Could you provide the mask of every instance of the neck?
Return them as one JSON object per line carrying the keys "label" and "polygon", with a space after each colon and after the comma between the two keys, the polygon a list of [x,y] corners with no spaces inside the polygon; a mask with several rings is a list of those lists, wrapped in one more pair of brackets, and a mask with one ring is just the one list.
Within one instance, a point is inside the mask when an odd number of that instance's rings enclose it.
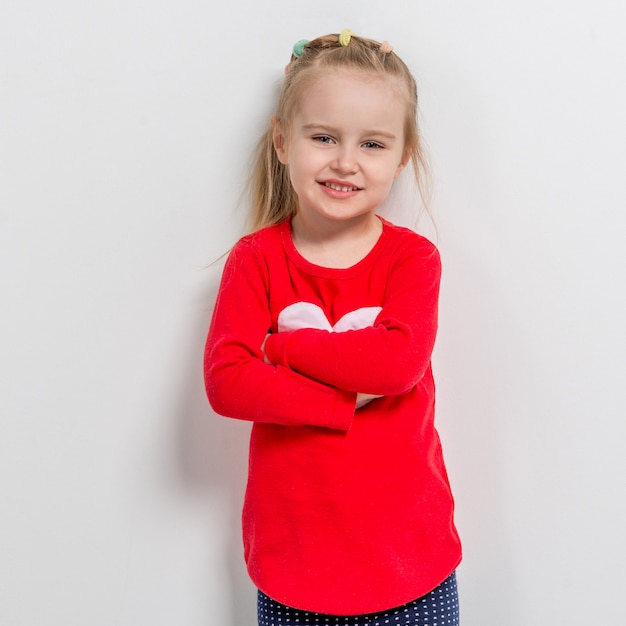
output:
{"label": "neck", "polygon": [[337,268],[346,268],[356,264],[368,254],[377,242],[382,232],[382,221],[373,213],[364,216],[360,219],[341,221],[333,221],[329,223],[314,223],[304,220],[299,213],[292,219],[291,226],[293,242],[299,253],[309,262],[326,267]]}

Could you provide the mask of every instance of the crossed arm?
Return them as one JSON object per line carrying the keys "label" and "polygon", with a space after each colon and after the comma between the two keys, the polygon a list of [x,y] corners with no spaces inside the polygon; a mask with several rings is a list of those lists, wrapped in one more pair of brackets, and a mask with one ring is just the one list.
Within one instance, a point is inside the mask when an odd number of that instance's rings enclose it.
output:
{"label": "crossed arm", "polygon": [[251,245],[239,245],[232,252],[225,267],[205,352],[205,380],[209,399],[216,412],[233,417],[289,425],[315,425],[347,430],[351,425],[356,407],[375,397],[406,393],[420,380],[429,365],[435,338],[440,269],[437,251],[426,257],[421,250],[405,254],[388,279],[387,296],[373,327],[334,333],[323,330],[305,329],[267,335],[271,322],[268,307],[269,271],[262,257]]}
{"label": "crossed arm", "polygon": [[[356,397],[356,403],[355,408],[357,409],[362,407],[366,404],[373,400],[384,396],[381,394],[372,394],[357,392]],[[267,340],[272,334],[268,333],[265,338],[262,345],[261,349],[263,353],[264,357],[264,362],[270,365],[276,365],[268,359],[265,349],[265,344]]]}

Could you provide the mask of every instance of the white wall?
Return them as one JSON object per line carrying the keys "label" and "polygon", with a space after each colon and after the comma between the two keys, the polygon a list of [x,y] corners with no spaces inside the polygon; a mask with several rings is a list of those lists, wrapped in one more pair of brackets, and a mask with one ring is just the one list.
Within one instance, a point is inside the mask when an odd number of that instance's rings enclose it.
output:
{"label": "white wall", "polygon": [[459,575],[464,626],[531,626],[615,623],[623,613],[619,591],[625,582],[626,462],[623,457],[626,408],[626,255],[623,237],[626,231],[626,47],[622,33],[626,10],[615,0],[499,2],[396,1],[238,2],[214,7],[194,0],[101,2],[27,0],[2,5],[0,21],[0,262],[2,367],[0,375],[0,624],[18,626],[248,626],[254,623],[255,595],[242,567],[238,515],[245,479],[247,425],[215,417],[206,404],[201,377],[201,355],[220,267],[202,268],[225,251],[240,231],[244,214],[239,198],[249,150],[269,114],[272,96],[294,41],[349,27],[360,34],[389,40],[414,70],[421,88],[424,127],[434,165],[436,192],[433,207],[444,264],[440,334],[435,356],[440,422],[466,553]]}

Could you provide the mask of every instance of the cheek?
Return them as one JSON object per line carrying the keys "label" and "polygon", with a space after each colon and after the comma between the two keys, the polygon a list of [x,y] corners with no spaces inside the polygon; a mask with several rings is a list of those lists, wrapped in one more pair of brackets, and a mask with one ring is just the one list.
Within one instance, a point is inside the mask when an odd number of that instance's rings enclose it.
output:
{"label": "cheek", "polygon": [[395,179],[399,176],[403,169],[403,166],[398,160],[394,159],[387,163],[385,168],[381,171],[380,176],[380,181],[388,181],[391,185]]}
{"label": "cheek", "polygon": [[314,154],[293,153],[290,162],[290,173],[293,178],[301,179],[315,175],[317,164]]}
{"label": "cheek", "polygon": [[306,182],[310,177],[304,164],[299,159],[295,158],[290,161],[288,168],[289,177],[292,185],[296,192],[302,191],[302,189],[305,185]]}

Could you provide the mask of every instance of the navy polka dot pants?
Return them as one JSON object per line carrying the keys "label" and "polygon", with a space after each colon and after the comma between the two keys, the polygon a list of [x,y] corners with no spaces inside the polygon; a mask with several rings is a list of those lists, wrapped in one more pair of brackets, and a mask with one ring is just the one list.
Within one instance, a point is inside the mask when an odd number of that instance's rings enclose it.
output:
{"label": "navy polka dot pants", "polygon": [[459,609],[455,572],[449,578],[427,595],[399,607],[380,612],[346,617],[297,610],[276,602],[260,591],[258,593],[258,626],[459,626]]}

